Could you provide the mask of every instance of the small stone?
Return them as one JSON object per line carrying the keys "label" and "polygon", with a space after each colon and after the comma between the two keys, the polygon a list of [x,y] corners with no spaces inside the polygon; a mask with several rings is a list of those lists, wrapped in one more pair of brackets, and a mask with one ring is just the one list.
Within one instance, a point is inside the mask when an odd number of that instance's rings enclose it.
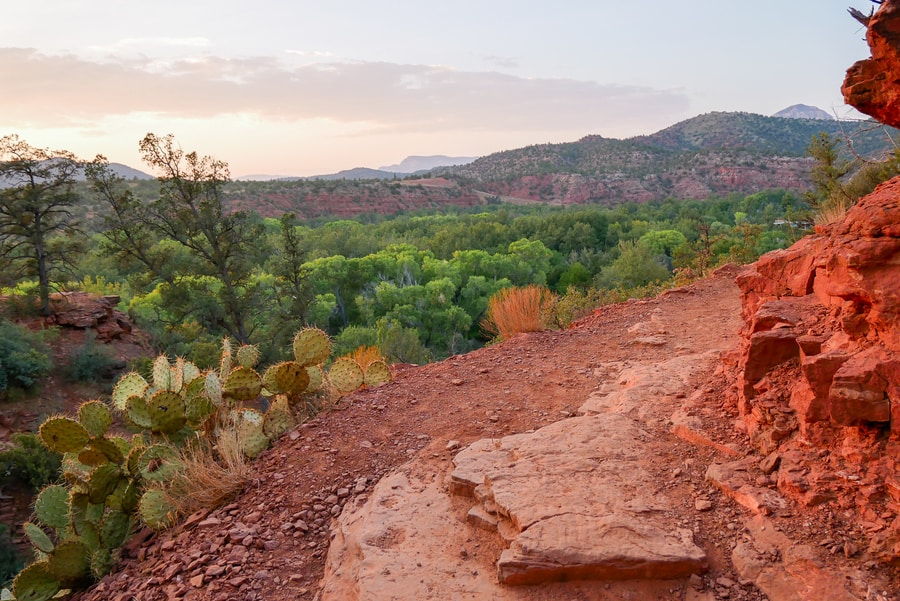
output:
{"label": "small stone", "polygon": [[695,501],[695,509],[702,512],[711,510],[713,506],[712,502],[707,499],[700,498]]}
{"label": "small stone", "polygon": [[222,521],[214,517],[209,517],[198,523],[198,527],[212,527],[221,525]]}
{"label": "small stone", "polygon": [[203,573],[193,577],[189,579],[189,584],[195,588],[199,588],[203,586],[204,581],[204,577]]}
{"label": "small stone", "polygon": [[451,451],[452,451],[456,450],[460,448],[460,441],[456,440],[449,440],[446,447],[446,450]]}
{"label": "small stone", "polygon": [[464,383],[462,379],[457,379],[452,379],[450,383],[454,386],[460,386]]}
{"label": "small stone", "polygon": [[764,474],[768,475],[776,470],[780,463],[781,457],[777,452],[772,452],[767,457],[760,461],[759,467]]}
{"label": "small stone", "polygon": [[702,577],[697,574],[691,574],[689,580],[690,584],[694,589],[698,591],[702,591],[705,587]]}

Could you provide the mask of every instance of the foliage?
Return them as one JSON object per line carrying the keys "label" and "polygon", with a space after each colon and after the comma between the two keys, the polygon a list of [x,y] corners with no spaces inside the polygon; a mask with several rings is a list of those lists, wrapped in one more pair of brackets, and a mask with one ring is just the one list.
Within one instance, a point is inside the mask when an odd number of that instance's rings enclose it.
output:
{"label": "foliage", "polygon": [[12,541],[11,530],[7,524],[0,523],[0,587],[4,587],[10,584],[13,577],[22,569],[24,562],[19,553],[16,546]]}
{"label": "foliage", "polygon": [[50,315],[49,298],[53,275],[67,266],[83,251],[83,240],[71,209],[79,200],[73,186],[82,167],[73,154],[65,151],[34,148],[15,135],[0,137],[0,179],[10,184],[0,191],[0,280],[12,283],[28,277],[37,277],[42,315]]}
{"label": "foliage", "polygon": [[111,356],[109,351],[96,343],[96,335],[92,330],[88,330],[83,344],[71,355],[65,368],[66,375],[71,381],[80,382],[96,381],[110,375],[118,362]]}
{"label": "foliage", "polygon": [[58,479],[60,475],[61,454],[51,451],[44,446],[37,435],[32,433],[14,433],[11,438],[14,445],[0,452],[0,482],[5,484],[12,480],[26,484],[34,490],[38,490],[45,485]]}
{"label": "foliage", "polygon": [[489,302],[487,314],[481,325],[486,332],[502,340],[507,339],[519,333],[541,331],[547,328],[546,315],[551,314],[558,297],[545,287],[530,285],[531,286],[505,288],[492,296]]}
{"label": "foliage", "polygon": [[52,362],[44,343],[45,335],[39,332],[34,332],[8,321],[0,320],[0,399],[12,388],[28,389],[36,385],[39,380],[48,373],[52,366]]}

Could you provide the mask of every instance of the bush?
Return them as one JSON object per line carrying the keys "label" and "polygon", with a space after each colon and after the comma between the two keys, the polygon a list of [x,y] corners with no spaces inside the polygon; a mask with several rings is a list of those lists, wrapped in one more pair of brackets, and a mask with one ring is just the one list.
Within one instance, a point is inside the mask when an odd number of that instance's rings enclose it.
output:
{"label": "bush", "polygon": [[39,490],[47,484],[57,480],[60,474],[61,455],[49,450],[41,441],[37,434],[29,433],[16,433],[11,436],[14,446],[0,453],[0,483],[4,484],[12,480],[26,484],[35,490]]}
{"label": "bush", "polygon": [[108,350],[98,345],[95,340],[94,331],[88,330],[84,343],[70,358],[66,370],[66,376],[72,381],[80,382],[95,381],[112,376],[117,366],[117,361],[110,355]]}
{"label": "bush", "polygon": [[0,587],[4,587],[11,586],[11,582],[14,577],[24,566],[24,562],[21,557],[12,541],[9,525],[0,523]]}
{"label": "bush", "polygon": [[48,373],[52,366],[42,333],[35,333],[25,328],[8,321],[0,321],[0,396],[4,396],[12,388],[20,388],[27,389],[31,388],[44,376]]}
{"label": "bush", "polygon": [[494,294],[489,300],[486,318],[482,322],[482,328],[492,336],[505,340],[519,333],[541,331],[547,328],[545,316],[551,314],[554,306],[558,299],[557,295],[546,288],[540,286],[530,285],[523,287],[505,288]]}

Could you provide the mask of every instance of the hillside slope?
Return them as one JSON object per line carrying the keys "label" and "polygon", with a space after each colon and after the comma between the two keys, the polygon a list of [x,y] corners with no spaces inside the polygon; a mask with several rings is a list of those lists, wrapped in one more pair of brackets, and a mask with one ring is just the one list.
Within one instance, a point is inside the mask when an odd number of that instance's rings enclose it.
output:
{"label": "hillside slope", "polygon": [[[259,459],[255,481],[232,504],[212,512],[191,516],[184,525],[134,546],[121,571],[108,577],[79,598],[83,601],[215,600],[380,599],[385,591],[409,590],[408,599],[513,599],[517,600],[673,598],[678,599],[788,599],[755,589],[747,572],[737,573],[729,551],[748,538],[770,545],[773,554],[756,558],[761,576],[794,587],[802,576],[819,596],[825,586],[835,599],[855,599],[860,586],[887,591],[891,574],[863,572],[863,558],[817,552],[818,541],[843,539],[848,531],[843,514],[833,515],[829,507],[786,506],[769,517],[742,507],[707,482],[707,468],[752,452],[746,433],[731,427],[739,413],[728,397],[734,394],[733,380],[724,377],[720,356],[727,357],[738,341],[740,297],[731,269],[713,278],[653,299],[606,307],[569,330],[522,335],[504,343],[423,367],[398,367],[395,381],[380,388],[360,391],[287,436]],[[710,571],[690,578],[576,583],[497,587],[495,565],[505,545],[497,535],[465,523],[472,500],[448,495],[444,483],[460,450],[481,439],[501,442],[507,436],[583,420],[571,417],[593,398],[595,414],[605,402],[640,417],[646,449],[640,468],[653,476],[657,489],[632,492],[646,505],[653,495],[665,494],[669,506],[664,515],[681,528],[687,527],[703,552]],[[354,546],[351,523],[365,524],[370,508],[429,507],[447,507],[448,518],[426,512],[415,520],[400,513],[401,526],[380,520],[380,526],[363,531],[364,547]],[[778,550],[782,539],[764,543],[778,529],[816,555],[816,564],[800,563]],[[379,569],[361,572],[351,564],[354,555]],[[381,553],[405,552],[397,565],[384,563]],[[432,536],[416,534],[446,522],[450,527]],[[356,569],[347,587],[339,574]],[[424,491],[439,496],[413,500]],[[413,482],[412,490],[405,490],[400,481]],[[579,490],[574,479],[567,486]]]}

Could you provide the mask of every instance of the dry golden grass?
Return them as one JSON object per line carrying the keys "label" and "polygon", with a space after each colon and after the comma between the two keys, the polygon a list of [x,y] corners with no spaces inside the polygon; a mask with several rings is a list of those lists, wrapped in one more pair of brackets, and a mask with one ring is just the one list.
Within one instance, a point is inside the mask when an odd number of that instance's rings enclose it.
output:
{"label": "dry golden grass", "polygon": [[489,299],[487,314],[481,325],[485,332],[502,340],[508,339],[518,333],[542,331],[547,328],[544,316],[552,314],[554,306],[558,299],[557,295],[544,287],[533,285],[519,288],[508,288],[500,290]]}
{"label": "dry golden grass", "polygon": [[371,362],[385,359],[378,347],[374,346],[360,346],[347,356],[356,361],[358,365],[365,369]]}
{"label": "dry golden grass", "polygon": [[829,199],[818,207],[815,213],[814,221],[816,225],[825,225],[839,221],[843,219],[852,204],[850,200],[842,197],[836,197]]}
{"label": "dry golden grass", "polygon": [[177,514],[185,516],[202,509],[213,509],[226,503],[236,495],[250,478],[251,467],[242,451],[243,446],[240,436],[240,429],[228,423],[227,418],[220,422],[215,435],[215,445],[210,445],[207,440],[201,439],[185,446],[181,450],[184,468],[176,473],[165,489]]}

